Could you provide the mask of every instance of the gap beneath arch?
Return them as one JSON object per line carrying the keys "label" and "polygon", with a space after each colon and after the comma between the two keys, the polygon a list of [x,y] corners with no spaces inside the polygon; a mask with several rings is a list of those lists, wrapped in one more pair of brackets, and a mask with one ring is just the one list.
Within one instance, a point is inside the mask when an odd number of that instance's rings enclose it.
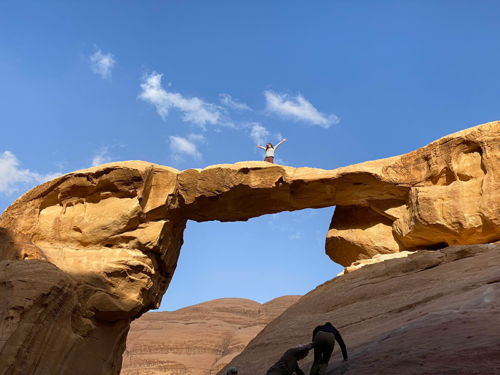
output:
{"label": "gap beneath arch", "polygon": [[249,299],[262,303],[286,295],[305,294],[324,282],[331,279],[344,269],[332,261],[325,253],[325,240],[334,210],[334,206],[321,209],[308,209],[271,215],[266,215],[243,222],[222,223],[217,221],[200,223],[189,221],[184,234],[184,241],[177,268],[169,288],[163,298],[159,311],[170,311],[214,299],[236,297]]}

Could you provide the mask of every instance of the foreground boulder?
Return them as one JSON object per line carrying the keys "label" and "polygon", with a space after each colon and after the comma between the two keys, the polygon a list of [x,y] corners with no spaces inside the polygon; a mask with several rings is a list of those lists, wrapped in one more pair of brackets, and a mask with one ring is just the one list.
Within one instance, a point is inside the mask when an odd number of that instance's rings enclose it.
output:
{"label": "foreground boulder", "polygon": [[[423,251],[404,257],[366,266],[356,271],[329,281],[307,294],[266,327],[228,366],[235,366],[240,369],[242,374],[265,374],[268,368],[277,361],[284,352],[300,343],[305,344],[311,342],[312,332],[316,326],[329,321],[339,330],[347,346],[349,360],[343,363],[340,348],[336,345],[326,374],[333,375],[347,374],[360,375],[384,374],[393,375],[431,374],[447,375],[474,374],[491,375],[500,373],[500,244],[454,246],[433,252]],[[312,351],[307,358],[299,363],[302,370],[308,374],[314,357]]]}
{"label": "foreground boulder", "polygon": [[298,300],[301,296],[284,296],[262,304],[247,299],[227,298],[206,302],[171,312],[148,313],[132,323],[127,342],[127,348],[124,355],[122,375],[143,375],[157,373],[173,373],[197,375],[215,374],[245,348],[249,341],[255,337],[266,325]]}
{"label": "foreground boulder", "polygon": [[[442,248],[448,245],[486,243],[500,239],[499,180],[500,122],[493,122],[452,134],[409,154],[360,164],[329,171],[310,168],[292,168],[261,162],[248,162],[183,171],[140,161],[114,163],[67,174],[34,188],[15,201],[0,217],[0,265],[5,271],[0,282],[2,305],[0,312],[0,370],[10,374],[35,373],[115,374],[121,368],[121,357],[130,323],[147,311],[158,307],[176,268],[187,220],[204,221],[209,220],[236,221],[283,211],[337,206],[327,235],[326,252],[333,261],[346,266],[385,254]],[[56,350],[48,351],[33,348],[50,347],[52,341],[58,345],[64,343],[65,356]],[[24,285],[35,285],[41,275],[47,276],[45,287],[25,289]],[[39,335],[29,327],[46,326],[47,335]],[[65,302],[47,303],[54,298]],[[15,283],[10,279],[15,276],[21,278]]]}

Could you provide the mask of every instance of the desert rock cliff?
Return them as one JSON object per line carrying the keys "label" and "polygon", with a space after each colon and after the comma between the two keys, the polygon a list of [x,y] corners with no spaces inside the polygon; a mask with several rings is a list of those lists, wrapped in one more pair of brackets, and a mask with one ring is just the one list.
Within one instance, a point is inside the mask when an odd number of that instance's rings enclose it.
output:
{"label": "desert rock cliff", "polygon": [[284,296],[262,304],[249,300],[224,298],[195,305],[172,312],[160,312],[148,313],[132,323],[127,342],[127,348],[124,355],[122,375],[142,375],[166,373],[173,373],[197,375],[215,374],[226,365],[245,348],[249,341],[255,337],[266,325],[298,300],[301,296]]}
{"label": "desert rock cliff", "polygon": [[[394,375],[432,374],[441,375],[494,375],[500,373],[500,244],[495,244],[454,246],[435,251],[421,251],[403,258],[393,259],[363,267],[355,272],[330,280],[304,296],[300,300],[267,326],[229,365],[241,369],[241,374],[265,374],[268,368],[275,363],[286,350],[311,341],[314,327],[329,321],[339,330],[346,344],[349,359],[343,363],[340,348],[336,343],[329,365],[327,375],[371,375],[375,374]],[[314,356],[312,351],[307,358],[299,362],[300,368],[308,375]]]}
{"label": "desert rock cliff", "polygon": [[[147,311],[158,307],[176,268],[187,220],[204,221],[208,220],[235,221],[288,210],[337,206],[326,238],[326,251],[332,260],[345,266],[383,254],[442,248],[449,245],[487,243],[500,239],[499,180],[500,122],[493,122],[450,135],[406,155],[368,162],[328,171],[311,168],[292,168],[260,162],[245,162],[184,171],[139,161],[114,163],[67,174],[34,188],[15,201],[0,217],[0,286],[3,308],[0,312],[0,371],[10,374],[33,373],[117,374],[121,366],[121,358],[130,322]],[[55,350],[49,352],[32,348],[64,343],[64,355]],[[44,335],[33,329],[40,326],[49,327]],[[38,286],[36,282],[39,278],[46,281]]]}

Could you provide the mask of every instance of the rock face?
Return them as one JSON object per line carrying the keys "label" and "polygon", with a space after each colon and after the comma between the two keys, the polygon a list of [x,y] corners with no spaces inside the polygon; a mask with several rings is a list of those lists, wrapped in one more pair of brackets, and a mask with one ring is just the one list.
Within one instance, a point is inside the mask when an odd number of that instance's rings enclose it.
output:
{"label": "rock face", "polygon": [[381,168],[375,175],[383,180],[406,188],[403,197],[394,196],[386,200],[373,197],[352,205],[343,205],[336,209],[327,238],[326,249],[332,260],[346,266],[360,259],[373,257],[377,253],[383,254],[409,250],[438,248],[451,245],[485,243],[500,239],[498,207],[499,191],[499,178],[500,126],[497,121],[452,134],[406,155],[372,162]]}
{"label": "rock face", "polygon": [[263,304],[244,299],[221,299],[203,303],[171,312],[148,313],[132,323],[127,342],[127,348],[124,355],[122,375],[147,375],[167,373],[172,374],[200,375],[215,374],[245,348],[249,341],[255,337],[266,325],[298,300],[301,296],[284,296]]}
{"label": "rock face", "polygon": [[[381,255],[407,251],[441,248],[448,245],[486,243],[500,239],[499,182],[500,122],[493,122],[453,134],[406,155],[364,163],[330,171],[308,168],[292,168],[260,162],[247,162],[180,172],[172,168],[136,161],[109,164],[64,175],[31,190],[14,202],[0,217],[0,267],[22,279],[14,285],[8,277],[0,280],[0,291],[4,309],[0,311],[0,370],[10,374],[51,372],[60,373],[116,374],[119,370],[127,332],[131,320],[158,306],[175,270],[187,220],[204,221],[208,220],[235,221],[277,212],[338,205],[326,239],[326,251],[332,260],[345,266]],[[29,327],[34,325],[53,327],[47,330],[61,335],[55,343],[66,342],[67,356],[32,349],[35,344],[46,348],[53,336],[30,334]],[[55,285],[27,291],[22,283],[33,284],[44,273]],[[63,302],[44,303],[59,293],[66,295]]]}
{"label": "rock face", "polygon": [[[131,320],[149,309],[158,307],[176,266],[186,220],[179,217],[175,199],[177,171],[166,167],[156,167],[148,163],[130,162],[122,166],[102,167],[66,175],[44,184],[26,193],[1,215],[0,266],[4,271],[0,280],[0,294],[4,308],[0,310],[0,373],[13,374],[118,374],[121,367],[121,358]],[[52,345],[65,350],[51,350]],[[45,284],[38,285],[40,279],[46,280]]]}
{"label": "rock face", "polygon": [[[277,361],[284,352],[300,343],[306,344],[311,341],[313,328],[328,321],[339,330],[347,346],[349,361],[343,363],[340,348],[336,345],[329,364],[328,375],[369,375],[376,374],[399,375],[425,374],[456,375],[464,374],[491,375],[500,374],[500,244],[482,245],[465,245],[446,248],[439,250],[418,252],[405,257],[366,266],[356,271],[329,281],[307,294],[265,328],[229,365],[239,368],[242,374],[265,374],[268,368]],[[305,373],[309,372],[314,357],[312,352],[299,365]]]}

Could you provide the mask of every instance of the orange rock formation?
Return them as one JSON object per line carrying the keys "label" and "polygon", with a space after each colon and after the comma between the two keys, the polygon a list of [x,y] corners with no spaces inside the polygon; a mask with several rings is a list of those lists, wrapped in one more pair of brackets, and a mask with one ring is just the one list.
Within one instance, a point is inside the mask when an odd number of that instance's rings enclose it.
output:
{"label": "orange rock formation", "polygon": [[[308,168],[293,168],[259,162],[248,162],[180,172],[172,168],[141,162],[113,163],[65,175],[32,189],[12,204],[0,217],[0,266],[4,271],[0,282],[3,304],[0,332],[0,369],[14,373],[81,373],[83,367],[90,374],[117,374],[121,366],[121,358],[130,321],[152,308],[157,308],[175,270],[187,220],[212,220],[229,221],[244,220],[265,214],[338,205],[326,239],[326,251],[331,259],[345,266],[383,254],[439,248],[449,245],[485,243],[500,239],[499,182],[500,122],[493,122],[450,135],[406,155],[364,163],[330,171]],[[55,350],[33,348],[54,348],[62,344],[64,355]],[[43,336],[34,327],[50,327]],[[46,281],[35,287],[37,279]]]}

